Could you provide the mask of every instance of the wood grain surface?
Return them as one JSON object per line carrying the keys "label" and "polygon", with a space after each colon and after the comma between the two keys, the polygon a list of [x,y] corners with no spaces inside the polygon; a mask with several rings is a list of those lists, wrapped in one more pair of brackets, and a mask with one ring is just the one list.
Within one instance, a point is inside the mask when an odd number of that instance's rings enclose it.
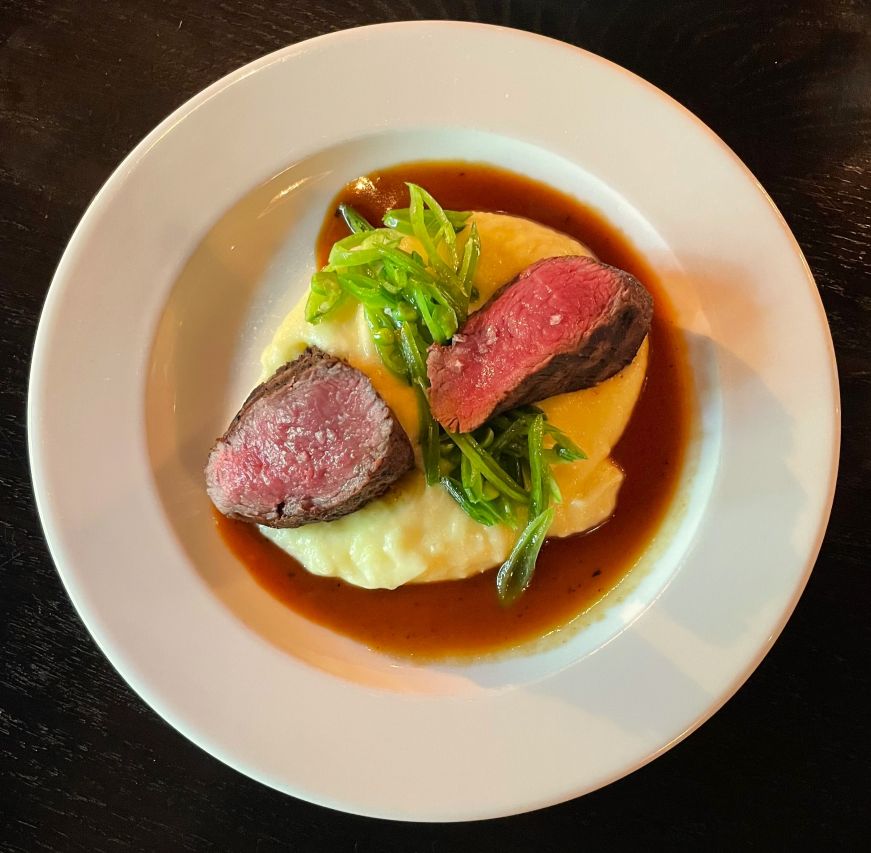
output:
{"label": "wood grain surface", "polygon": [[[871,278],[868,273],[871,220],[871,4],[857,0],[786,2],[703,0],[592,0],[574,3],[551,0],[280,0],[164,0],[0,0],[0,585],[3,666],[0,670],[0,849],[9,851],[230,850],[414,851],[619,849],[782,849],[798,844],[836,850],[860,848],[868,837],[868,710],[860,695],[869,688],[871,536]],[[585,798],[533,814],[479,824],[406,825],[342,815],[276,793],[219,764],[160,720],[124,683],[99,651],[70,605],[49,557],[33,503],[26,451],[25,412],[29,359],[42,301],[66,243],[96,190],[136,142],[173,109],[228,71],[290,42],[363,23],[414,18],[454,18],[500,23],[561,38],[612,59],[666,90],[711,126],[751,168],[782,210],[811,264],[829,319],[838,356],[843,406],[843,447],[835,509],[815,572],[787,628],[757,672],[720,712],[691,737],[641,771]]]}

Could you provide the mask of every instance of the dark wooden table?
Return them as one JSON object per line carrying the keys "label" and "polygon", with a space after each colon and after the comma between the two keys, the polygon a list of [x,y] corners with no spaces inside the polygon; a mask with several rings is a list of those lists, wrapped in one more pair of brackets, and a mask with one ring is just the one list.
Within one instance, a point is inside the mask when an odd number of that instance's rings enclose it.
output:
{"label": "dark wooden table", "polygon": [[[571,3],[554,0],[308,0],[301,2],[158,0],[1,0],[0,9],[0,536],[2,663],[0,674],[2,850],[346,850],[350,851],[553,850],[617,846],[779,849],[802,841],[828,849],[856,848],[868,831],[868,710],[860,695],[869,688],[871,533],[871,284],[869,278],[871,211],[871,5],[861,0],[759,2],[610,0]],[[32,499],[26,451],[25,410],[30,353],[43,298],[64,246],[94,193],[135,143],[176,106],[227,72],[282,45],[333,30],[382,20],[449,17],[500,23],[565,39],[614,60],[663,88],[701,117],[742,157],[772,195],[796,234],[816,277],[837,348],[843,401],[843,442],[840,478],[831,523],[815,572],[791,622],[763,664],[728,705],[688,740],[630,777],[577,801],[521,817],[467,825],[405,825],[347,816],[280,795],[219,764],[165,724],[126,686],[95,646],[70,605],[48,555]]]}

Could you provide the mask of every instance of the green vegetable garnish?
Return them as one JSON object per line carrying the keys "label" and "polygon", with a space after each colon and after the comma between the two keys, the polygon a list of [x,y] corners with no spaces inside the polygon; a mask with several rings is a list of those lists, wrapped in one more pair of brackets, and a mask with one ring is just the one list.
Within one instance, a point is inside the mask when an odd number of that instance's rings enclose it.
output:
{"label": "green vegetable garnish", "polygon": [[544,418],[543,414],[534,417],[529,427],[527,438],[530,475],[529,499],[529,514],[531,518],[537,517],[546,509],[544,468],[545,464],[543,458],[543,430]]}
{"label": "green vegetable garnish", "polygon": [[439,433],[440,427],[431,414],[426,390],[417,383],[414,388],[417,400],[420,425],[419,436],[423,458],[426,483],[431,486],[438,483],[442,474],[442,457],[440,452]]}
{"label": "green vegetable garnish", "polygon": [[[414,235],[410,220],[410,208],[389,210],[383,218],[383,224],[408,236]],[[444,214],[457,234],[462,230],[472,213],[468,211],[463,212],[444,210]],[[435,230],[437,223],[435,215],[427,210],[424,215],[426,227],[430,230]]]}
{"label": "green vegetable garnish", "polygon": [[497,591],[503,604],[510,605],[527,589],[533,575],[538,554],[554,517],[554,509],[551,507],[530,520],[518,539],[508,558],[497,572]]}
{"label": "green vegetable garnish", "polygon": [[[484,478],[495,488],[509,499],[524,505],[529,503],[529,494],[514,480],[507,473],[490,453],[481,447],[474,437],[474,433],[456,434],[449,433],[450,437],[460,449],[464,459],[468,459],[469,469]],[[470,473],[470,482],[472,477]]]}
{"label": "green vegetable garnish", "polygon": [[322,318],[336,307],[342,299],[343,291],[335,274],[322,271],[314,274],[311,281],[310,290],[305,309],[305,316],[307,321],[314,324],[319,322]]}
{"label": "green vegetable garnish", "polygon": [[[497,592],[502,603],[511,605],[530,584],[539,552],[555,515],[551,503],[562,500],[550,466],[586,458],[583,452],[535,406],[526,406],[498,415],[468,434],[447,433],[433,417],[429,406],[426,350],[431,343],[447,343],[468,316],[470,302],[478,298],[472,283],[481,249],[476,223],[469,226],[461,253],[456,236],[467,227],[471,212],[445,211],[425,189],[409,182],[409,208],[388,211],[383,219],[384,227],[376,228],[349,205],[341,204],[338,209],[351,234],[333,244],[326,267],[313,275],[304,316],[311,323],[323,322],[347,296],[362,304],[373,342],[386,368],[414,388],[417,401],[424,472],[428,486],[439,484],[471,518],[484,525],[504,524],[522,530],[509,556],[497,573]],[[414,237],[424,254],[400,247],[405,237]]]}
{"label": "green vegetable garnish", "polygon": [[353,208],[349,205],[342,203],[338,209],[349,230],[353,233],[358,233],[372,230],[375,228]]}

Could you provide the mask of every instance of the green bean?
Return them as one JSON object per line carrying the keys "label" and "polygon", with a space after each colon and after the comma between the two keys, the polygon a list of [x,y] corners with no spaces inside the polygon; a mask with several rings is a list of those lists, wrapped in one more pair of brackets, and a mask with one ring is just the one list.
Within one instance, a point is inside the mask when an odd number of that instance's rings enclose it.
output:
{"label": "green bean", "polygon": [[510,605],[528,588],[533,575],[538,554],[554,517],[554,509],[551,507],[529,521],[514,546],[508,558],[502,565],[497,573],[497,592],[502,605]]}
{"label": "green bean", "polygon": [[374,227],[355,209],[350,205],[341,202],[338,209],[347,226],[352,233],[359,233],[374,230]]}

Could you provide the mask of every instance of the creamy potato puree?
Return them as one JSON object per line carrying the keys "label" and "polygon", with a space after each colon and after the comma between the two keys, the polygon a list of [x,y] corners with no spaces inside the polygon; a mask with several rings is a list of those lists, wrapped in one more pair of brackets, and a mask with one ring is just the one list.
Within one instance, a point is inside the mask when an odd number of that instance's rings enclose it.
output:
{"label": "creamy potato puree", "polygon": [[[421,468],[414,468],[383,497],[334,522],[311,524],[295,529],[260,528],[266,536],[315,574],[336,577],[365,588],[394,588],[408,582],[424,582],[464,578],[496,566],[505,560],[519,532],[501,525],[486,527],[470,519],[441,487],[426,487]],[[608,456],[626,426],[642,386],[648,361],[646,339],[632,363],[616,376],[594,388],[563,395],[538,403],[553,423],[569,435],[585,452],[589,459],[553,467],[563,497],[549,534],[560,536],[581,532],[601,523],[613,513],[623,474]],[[413,391],[385,369],[371,339],[362,309],[349,301],[317,326],[304,321],[304,296],[283,322],[261,357],[263,380],[311,344],[344,359],[367,374],[408,433],[419,459],[417,410]],[[475,213],[482,248],[475,279],[481,305],[500,287],[536,260],[560,255],[593,254],[572,238],[528,220],[499,214]]]}

